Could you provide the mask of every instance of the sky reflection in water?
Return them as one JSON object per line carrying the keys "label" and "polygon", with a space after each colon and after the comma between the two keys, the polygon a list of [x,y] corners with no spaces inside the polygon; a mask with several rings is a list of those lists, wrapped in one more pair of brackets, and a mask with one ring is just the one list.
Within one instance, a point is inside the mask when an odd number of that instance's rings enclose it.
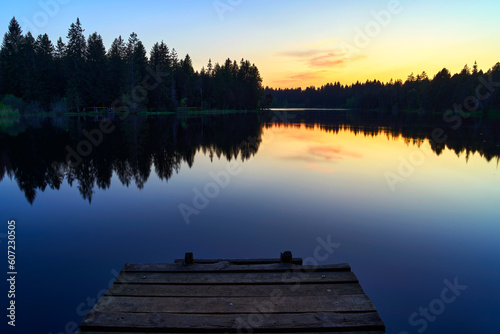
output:
{"label": "sky reflection in water", "polygon": [[[267,120],[244,120],[247,128],[235,142],[222,149],[224,140],[181,136],[198,139],[188,143],[176,142],[177,147],[194,147],[191,158],[178,160],[171,177],[160,177],[153,157],[149,175],[139,190],[132,178],[128,187],[122,183],[123,178],[114,168],[109,188],[104,189],[94,186],[91,202],[83,199],[76,180],[70,186],[66,177],[58,189],[38,189],[32,205],[18,186],[20,168],[13,170],[14,178],[5,175],[0,184],[1,219],[15,218],[17,222],[18,294],[17,298],[19,330],[41,333],[60,333],[70,321],[79,323],[101,289],[105,288],[125,262],[170,262],[189,251],[206,258],[275,257],[283,250],[292,250],[295,256],[306,258],[312,256],[320,238],[340,244],[324,263],[348,262],[385,321],[388,333],[416,332],[422,325],[412,326],[407,319],[440,296],[446,280],[466,285],[467,289],[433,321],[428,321],[427,333],[492,333],[499,329],[497,323],[500,270],[499,223],[500,177],[497,158],[487,160],[477,152],[458,154],[446,147],[437,156],[426,139],[415,135],[418,146],[402,136],[386,130],[368,131],[341,122],[335,125],[302,121],[300,116],[290,124],[276,124]],[[196,188],[203,194],[206,185],[213,181],[211,174],[227,170],[228,160],[225,154],[252,136],[261,139],[246,161],[232,158],[238,170],[198,214],[190,216],[190,224],[186,224],[179,210],[179,203],[192,206]],[[388,172],[398,173],[402,158],[408,160],[416,152],[423,157],[412,173],[391,190],[384,175]],[[4,137],[3,155],[8,157],[11,165],[16,161],[5,147],[23,138]],[[154,126],[141,119],[139,125],[154,133]],[[177,127],[187,133],[197,126],[188,122],[187,128]],[[137,161],[145,160],[139,145]],[[204,137],[209,129],[203,122]],[[214,157],[210,158],[210,146],[214,149]]]}

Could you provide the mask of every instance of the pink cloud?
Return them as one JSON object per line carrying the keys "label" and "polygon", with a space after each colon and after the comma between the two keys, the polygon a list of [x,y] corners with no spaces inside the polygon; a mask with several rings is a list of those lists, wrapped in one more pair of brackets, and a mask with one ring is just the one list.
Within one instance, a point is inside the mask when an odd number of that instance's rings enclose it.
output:
{"label": "pink cloud", "polygon": [[291,160],[302,161],[308,163],[307,166],[313,167],[316,166],[320,166],[320,163],[326,160],[333,162],[343,160],[348,157],[353,158],[361,158],[362,155],[352,152],[345,151],[340,148],[336,148],[329,146],[315,146],[313,147],[309,147],[306,152],[301,153],[282,157],[281,159],[287,160]]}
{"label": "pink cloud", "polygon": [[[351,55],[343,48],[336,44],[341,40],[332,40],[327,43],[331,46],[330,48],[316,47],[316,48],[309,46],[311,48],[307,49],[302,48],[300,49],[277,53],[276,56],[293,58],[297,61],[303,62],[313,68],[331,68],[343,66],[347,63],[365,58],[366,56],[358,54],[356,55]],[[324,45],[326,43],[320,43],[320,45]]]}
{"label": "pink cloud", "polygon": [[344,64],[346,62],[345,61],[340,59],[336,60],[329,59],[327,58],[329,57],[325,56],[324,57],[320,57],[316,58],[310,60],[310,65],[314,67],[331,67]]}
{"label": "pink cloud", "polygon": [[359,158],[363,157],[357,153],[349,152],[345,151],[340,148],[336,148],[328,146],[317,146],[315,147],[310,147],[309,152],[310,154],[319,158],[329,160],[342,160],[346,157]]}

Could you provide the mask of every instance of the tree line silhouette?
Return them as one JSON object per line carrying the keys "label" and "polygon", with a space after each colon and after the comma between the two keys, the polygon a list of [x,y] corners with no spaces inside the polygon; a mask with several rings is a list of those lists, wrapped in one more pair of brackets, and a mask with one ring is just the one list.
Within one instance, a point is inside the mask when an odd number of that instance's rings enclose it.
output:
{"label": "tree line silhouette", "polygon": [[[455,103],[461,104],[465,101],[469,110],[500,110],[500,61],[486,72],[479,70],[476,62],[472,68],[466,65],[459,73],[452,75],[448,69],[444,68],[430,79],[426,72],[416,75],[410,74],[405,81],[399,80],[383,83],[379,80],[367,81],[363,83],[357,82],[351,85],[343,85],[338,82],[334,83],[329,83],[318,88],[312,86],[305,89],[298,88],[292,89],[281,89],[265,88],[265,93],[273,96],[271,107],[341,108],[378,109],[397,111],[402,110],[420,110],[441,112],[452,108]],[[477,90],[479,85],[483,85],[482,89]]]}
{"label": "tree line silhouette", "polygon": [[[96,32],[85,38],[83,29],[79,19],[72,23],[68,31],[66,44],[60,36],[54,46],[47,34],[40,35],[35,39],[29,31],[24,36],[17,20],[13,18],[4,37],[0,52],[0,94],[8,104],[30,103],[34,109],[61,109],[80,110],[85,107],[133,105],[135,109],[164,110],[173,111],[180,107],[184,108],[252,110],[261,107],[262,83],[258,68],[247,60],[242,59],[239,63],[228,58],[223,64],[208,62],[207,66],[199,71],[194,70],[191,57],[187,54],[183,59],[179,59],[175,49],[170,50],[164,42],[155,43],[148,56],[145,47],[136,34],[132,33],[126,42],[121,36],[114,40],[107,52],[101,36]],[[153,77],[159,73],[163,74],[161,80],[146,82],[148,75]]]}

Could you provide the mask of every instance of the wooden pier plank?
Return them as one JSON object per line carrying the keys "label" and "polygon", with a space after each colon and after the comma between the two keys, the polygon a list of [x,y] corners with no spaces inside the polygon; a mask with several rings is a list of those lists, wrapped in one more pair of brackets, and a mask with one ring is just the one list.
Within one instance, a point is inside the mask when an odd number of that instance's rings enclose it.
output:
{"label": "wooden pier plank", "polygon": [[325,292],[324,296],[298,296],[292,297],[282,295],[286,292],[281,292],[280,296],[252,297],[214,297],[210,298],[196,297],[185,298],[173,297],[102,297],[94,308],[95,311],[103,312],[148,313],[146,312],[197,314],[229,314],[252,313],[293,313],[316,312],[375,312],[376,310],[369,298],[365,294],[353,295],[341,295],[333,296]]}
{"label": "wooden pier plank", "polygon": [[95,330],[100,331],[124,331],[137,330],[149,331],[153,330],[158,333],[193,331],[198,332],[229,331],[251,329],[255,332],[262,332],[279,330],[286,331],[292,330],[323,331],[327,330],[336,331],[361,331],[365,330],[378,331],[386,329],[380,317],[377,312],[359,313],[327,313],[271,314],[259,315],[253,319],[251,315],[242,314],[238,316],[225,314],[221,315],[193,315],[162,313],[112,313],[91,311],[81,324],[79,328],[83,331]]}
{"label": "wooden pier plank", "polygon": [[177,273],[139,272],[132,272],[122,271],[117,278],[115,282],[121,284],[131,283],[144,284],[246,284],[303,284],[328,282],[345,283],[357,283],[358,281],[355,275],[351,272],[325,272],[321,271],[309,272],[275,272],[263,273],[259,272],[253,273],[242,273],[222,272],[215,275],[212,273],[193,273],[181,272]]}
{"label": "wooden pier plank", "polygon": [[294,271],[352,271],[349,265],[345,263],[340,264],[316,266],[305,266],[292,264],[282,263],[256,264],[241,264],[225,261],[222,262],[203,264],[196,263],[191,265],[185,265],[181,263],[177,263],[167,264],[163,263],[141,264],[127,263],[122,270],[128,272],[212,272],[236,272],[240,273],[249,272],[280,272],[289,270]]}
{"label": "wooden pier plank", "polygon": [[[272,285],[247,285],[243,288],[239,285],[212,285],[208,284],[200,285],[142,284],[113,284],[106,294],[106,296],[131,296],[154,297],[219,297],[270,296],[275,293],[282,286]],[[363,290],[358,283],[347,283],[341,284],[326,282],[315,284],[302,284],[297,287],[293,285],[285,291],[287,296],[308,296],[321,295],[330,288],[332,295],[347,295],[364,294]]]}

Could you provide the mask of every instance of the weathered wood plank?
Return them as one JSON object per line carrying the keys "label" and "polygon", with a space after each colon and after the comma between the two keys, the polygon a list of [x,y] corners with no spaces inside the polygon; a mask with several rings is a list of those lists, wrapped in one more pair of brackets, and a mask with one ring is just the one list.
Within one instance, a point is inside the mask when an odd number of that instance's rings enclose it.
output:
{"label": "weathered wood plank", "polygon": [[257,264],[253,265],[249,264],[234,264],[223,260],[222,262],[203,264],[196,263],[191,265],[185,265],[180,263],[168,264],[161,263],[145,264],[127,263],[122,270],[128,272],[266,272],[285,271],[289,270],[294,271],[306,271],[310,272],[317,271],[352,271],[349,265],[345,263],[332,265],[312,266],[304,266],[284,263],[264,264]]}
{"label": "weathered wood plank", "polygon": [[286,290],[278,290],[277,295],[262,297],[218,297],[208,298],[192,297],[188,298],[170,297],[109,297],[104,295],[94,307],[95,311],[103,312],[143,313],[149,312],[195,314],[225,314],[258,313],[266,314],[275,313],[300,313],[323,312],[375,312],[376,310],[369,298],[365,294],[353,295],[339,295],[335,296],[323,289],[323,296],[286,296]]}
{"label": "weathered wood plank", "polygon": [[323,272],[319,271],[313,272],[256,273],[226,273],[222,272],[215,275],[210,273],[167,273],[145,272],[125,272],[120,273],[115,282],[122,284],[130,283],[147,284],[246,284],[298,284],[321,283],[357,283],[358,281],[355,275],[351,272]]}
{"label": "weathered wood plank", "polygon": [[107,313],[91,311],[80,325],[80,330],[85,331],[154,331],[159,333],[164,332],[186,331],[201,332],[226,331],[246,331],[261,332],[281,330],[285,331],[306,329],[310,331],[361,331],[365,330],[378,331],[384,331],[385,327],[377,312],[363,313],[324,313],[278,314],[222,315],[191,315],[160,313]]}
{"label": "weathered wood plank", "polygon": [[[199,297],[203,296],[208,297],[224,297],[265,296],[269,296],[282,287],[275,285],[254,285],[250,284],[243,287],[239,285],[180,285],[158,284],[113,284],[105,296],[119,296],[168,297]],[[363,290],[358,283],[347,283],[343,284],[329,283],[324,283],[320,284],[302,284],[296,287],[287,288],[286,296],[312,296],[325,293],[324,291],[330,289],[332,295],[347,295],[364,294]]]}

